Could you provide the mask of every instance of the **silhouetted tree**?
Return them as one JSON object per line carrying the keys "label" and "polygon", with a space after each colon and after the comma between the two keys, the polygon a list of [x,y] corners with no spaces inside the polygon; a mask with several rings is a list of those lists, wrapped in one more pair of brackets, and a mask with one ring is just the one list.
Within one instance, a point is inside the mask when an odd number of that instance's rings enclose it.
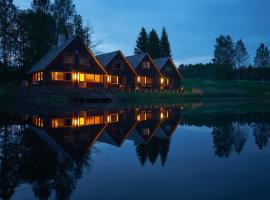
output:
{"label": "silhouetted tree", "polygon": [[147,159],[147,155],[148,157],[147,152],[148,154],[147,149],[147,147],[145,145],[141,144],[136,146],[136,150],[137,156],[142,166],[144,165]]}
{"label": "silhouetted tree", "polygon": [[82,15],[77,14],[75,15],[74,16],[74,33],[75,35],[79,35],[84,41],[87,46],[90,46],[91,40],[90,42],[89,33],[89,27],[88,27],[83,24],[83,20],[81,16]]}
{"label": "silhouetted tree", "polygon": [[45,13],[39,12],[35,12],[30,10],[22,13],[20,17],[22,27],[20,27],[20,42],[23,43],[20,56],[24,58],[23,62],[26,62],[21,64],[23,66],[27,66],[28,69],[34,65],[39,60],[50,50],[55,43],[56,34],[55,27],[55,23],[54,18],[50,15]]}
{"label": "silhouetted tree", "polygon": [[32,9],[37,12],[41,12],[48,13],[50,10],[50,0],[33,0],[32,5]]}
{"label": "silhouetted tree", "polygon": [[55,0],[54,4],[52,6],[52,10],[54,18],[56,22],[56,30],[57,34],[66,34],[64,35],[68,38],[72,35],[74,27],[73,26],[73,20],[75,13],[75,6],[72,1],[73,0]]}
{"label": "silhouetted tree", "polygon": [[258,49],[257,49],[255,58],[254,59],[254,66],[260,68],[262,72],[262,79],[264,82],[265,78],[265,73],[267,68],[270,68],[270,57],[268,48],[263,44],[262,43]]}
{"label": "silhouetted tree", "polygon": [[169,57],[173,56],[171,54],[171,49],[169,41],[167,32],[165,28],[166,27],[163,27],[161,36],[160,41],[160,56],[165,57]]}
{"label": "silhouetted tree", "polygon": [[160,146],[160,157],[162,166],[165,166],[165,164],[167,160],[169,150],[170,144],[170,140],[162,140]]}
{"label": "silhouetted tree", "polygon": [[255,137],[255,141],[256,143],[260,150],[261,149],[262,149],[268,144],[270,135],[270,126],[268,124],[262,123],[257,123],[253,125],[253,133]]}
{"label": "silhouetted tree", "polygon": [[220,67],[221,72],[222,76],[221,76],[223,80],[228,79],[231,72],[232,72],[234,64],[234,47],[233,42],[230,36],[225,36],[221,35],[216,39],[216,43],[214,53],[213,63]]}
{"label": "silhouetted tree", "polygon": [[234,57],[235,55],[235,67],[237,68],[246,67],[248,64],[248,58],[249,58],[247,50],[245,46],[245,45],[241,39],[236,42],[234,50],[235,54]]}
{"label": "silhouetted tree", "polygon": [[149,34],[148,39],[149,39],[148,42],[148,51],[149,55],[153,58],[159,58],[160,56],[160,43],[159,38],[157,32],[153,29],[152,29]]}
{"label": "silhouetted tree", "polygon": [[4,79],[8,78],[8,66],[11,65],[14,54],[13,54],[15,47],[15,41],[16,37],[15,36],[16,30],[16,26],[14,22],[16,17],[17,11],[17,9],[13,3],[13,0],[1,0],[0,3],[0,58],[3,62],[3,68],[4,73],[2,77]]}
{"label": "silhouetted tree", "polygon": [[138,36],[136,41],[136,45],[134,49],[134,54],[139,54],[146,53],[148,50],[148,35],[146,30],[143,26]]}

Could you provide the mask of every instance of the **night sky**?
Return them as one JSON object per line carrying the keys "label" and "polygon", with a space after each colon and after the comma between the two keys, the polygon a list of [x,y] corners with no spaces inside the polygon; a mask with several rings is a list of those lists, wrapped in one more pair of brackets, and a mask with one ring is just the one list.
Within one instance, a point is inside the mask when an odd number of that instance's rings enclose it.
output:
{"label": "night sky", "polygon": [[[84,18],[87,23],[91,24],[95,31],[95,39],[103,42],[98,47],[98,51],[107,52],[121,49],[125,55],[132,55],[138,33],[143,25],[149,31],[153,28],[160,33],[163,26],[165,26],[168,32],[174,60],[177,64],[182,63],[188,64],[201,62],[205,63],[211,61],[216,37],[221,34],[227,34],[231,35],[234,41],[242,38],[248,49],[251,63],[256,50],[260,43],[264,43],[270,47],[270,0],[168,0],[164,1],[150,0],[139,0],[135,1],[121,0],[74,0],[77,10]],[[32,0],[14,0],[15,4],[22,8],[29,8]]]}

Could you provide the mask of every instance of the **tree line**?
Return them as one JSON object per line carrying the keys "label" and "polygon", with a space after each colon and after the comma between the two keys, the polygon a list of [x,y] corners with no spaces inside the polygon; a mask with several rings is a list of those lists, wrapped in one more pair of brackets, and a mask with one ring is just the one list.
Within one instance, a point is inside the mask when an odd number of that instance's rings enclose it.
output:
{"label": "tree line", "polygon": [[190,65],[180,65],[179,68],[184,77],[189,78],[211,79],[232,80],[255,80],[270,81],[270,56],[268,47],[265,44],[261,43],[257,50],[252,64],[249,63],[249,55],[246,47],[244,43],[241,39],[234,43],[230,35],[226,36],[222,35],[216,39],[216,43],[214,47],[214,52],[213,59],[211,63],[203,64],[202,63]]}
{"label": "tree line", "polygon": [[74,34],[81,36],[87,45],[90,46],[94,45],[92,38],[93,31],[91,26],[85,24],[81,15],[76,10],[76,8],[72,0],[55,0],[52,2],[49,0],[32,0],[31,7],[32,8],[24,10],[20,9],[14,5],[13,0],[0,0],[0,24],[1,28],[0,35],[0,69],[1,79],[16,78],[14,70],[19,77],[21,79],[30,68],[39,60],[56,44],[57,36],[59,34],[64,34],[68,38]]}
{"label": "tree line", "polygon": [[167,31],[166,31],[165,27],[163,27],[161,35],[161,37],[159,37],[155,29],[152,29],[148,34],[147,31],[143,26],[140,31],[136,41],[136,45],[134,49],[134,54],[138,54],[147,53],[153,58],[168,57],[172,57],[170,44]]}

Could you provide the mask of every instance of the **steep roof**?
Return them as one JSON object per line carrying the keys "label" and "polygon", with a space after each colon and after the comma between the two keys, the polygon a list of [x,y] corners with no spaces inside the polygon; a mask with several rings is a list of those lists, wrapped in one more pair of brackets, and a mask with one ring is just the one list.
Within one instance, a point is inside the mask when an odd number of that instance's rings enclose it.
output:
{"label": "steep roof", "polygon": [[119,50],[117,51],[112,52],[99,55],[96,56],[96,57],[102,65],[106,67],[118,54],[119,53],[121,52]]}
{"label": "steep roof", "polygon": [[[78,35],[76,35],[72,37],[64,42],[64,44],[58,47],[59,46],[56,46],[47,53],[37,64],[30,69],[27,73],[28,74],[35,72],[44,70],[59,54],[63,52],[65,48],[69,46],[75,39],[80,38]],[[85,47],[89,53],[97,63],[98,65],[102,70],[105,74],[107,74],[106,70],[105,70],[96,58],[89,48],[83,43]]]}
{"label": "steep roof", "polygon": [[158,58],[153,60],[157,67],[161,70],[170,58],[168,57],[164,57],[162,58]]}
{"label": "steep roof", "polygon": [[121,55],[128,65],[128,66],[135,75],[137,75],[137,74],[133,67],[127,59],[119,49],[118,51],[116,51],[104,54],[98,55],[96,57],[99,62],[105,67],[107,67],[112,60],[119,54]]}
{"label": "steep roof", "polygon": [[126,58],[133,68],[136,69],[137,67],[147,54],[143,53],[144,54],[131,55],[133,56],[127,56]]}
{"label": "steep roof", "polygon": [[64,44],[60,46],[61,47],[56,46],[52,49],[34,66],[27,72],[29,74],[37,71],[41,71],[45,69],[62,51],[73,41],[79,36],[74,36],[64,42]]}
{"label": "steep roof", "polygon": [[159,70],[163,70],[162,69],[168,61],[171,62],[171,63],[175,69],[178,75],[182,78],[182,76],[176,66],[171,57],[163,57],[161,58],[155,59],[153,60],[156,65],[157,66]]}
{"label": "steep roof", "polygon": [[126,57],[126,58],[130,64],[133,68],[135,70],[144,58],[147,56],[153,64],[160,76],[162,76],[162,74],[159,69],[156,65],[152,59],[149,55],[150,54],[144,53],[143,54],[139,54]]}

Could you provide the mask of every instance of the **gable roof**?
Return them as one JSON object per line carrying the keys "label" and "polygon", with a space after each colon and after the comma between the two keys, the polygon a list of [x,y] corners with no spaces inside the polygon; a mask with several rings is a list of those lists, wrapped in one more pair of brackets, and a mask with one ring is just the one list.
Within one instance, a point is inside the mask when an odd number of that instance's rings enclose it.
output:
{"label": "gable roof", "polygon": [[[63,52],[65,48],[71,44],[75,39],[80,38],[78,35],[76,35],[72,37],[64,42],[64,44],[58,47],[59,46],[56,46],[49,51],[44,57],[40,59],[38,63],[31,68],[27,73],[28,74],[35,72],[44,70],[59,54]],[[107,74],[106,70],[105,70],[95,57],[93,53],[92,53],[88,47],[86,47],[84,43],[83,43],[85,47],[89,53],[94,59],[102,70],[103,72]]]}
{"label": "gable roof", "polygon": [[136,76],[137,74],[133,67],[132,66],[120,50],[118,50],[113,52],[112,52],[99,55],[96,56],[96,57],[101,64],[105,67],[107,67],[114,58],[119,54],[121,55],[128,65],[129,67]]}
{"label": "gable roof", "polygon": [[147,56],[153,64],[160,76],[162,76],[162,74],[159,69],[156,65],[155,63],[149,55],[150,54],[144,53],[143,54],[139,54],[126,57],[126,58],[132,67],[133,67],[134,71],[146,56]]}
{"label": "gable roof", "polygon": [[147,54],[143,53],[144,54],[140,54],[129,56],[126,57],[126,58],[133,68],[136,69],[137,67]]}
{"label": "gable roof", "polygon": [[35,65],[27,72],[28,74],[31,73],[38,71],[44,70],[63,50],[73,41],[79,36],[74,36],[64,42],[64,44],[60,46],[61,47],[56,46],[49,51],[43,58],[39,60],[39,62]]}
{"label": "gable roof", "polygon": [[161,57],[163,58],[158,58],[153,60],[156,65],[159,69],[159,70],[163,70],[162,69],[168,61],[172,64],[176,71],[178,75],[182,78],[182,76],[176,66],[171,57]]}
{"label": "gable roof", "polygon": [[96,56],[96,57],[102,65],[106,67],[118,54],[120,51],[119,49],[118,51],[116,51],[112,52],[99,55]]}

